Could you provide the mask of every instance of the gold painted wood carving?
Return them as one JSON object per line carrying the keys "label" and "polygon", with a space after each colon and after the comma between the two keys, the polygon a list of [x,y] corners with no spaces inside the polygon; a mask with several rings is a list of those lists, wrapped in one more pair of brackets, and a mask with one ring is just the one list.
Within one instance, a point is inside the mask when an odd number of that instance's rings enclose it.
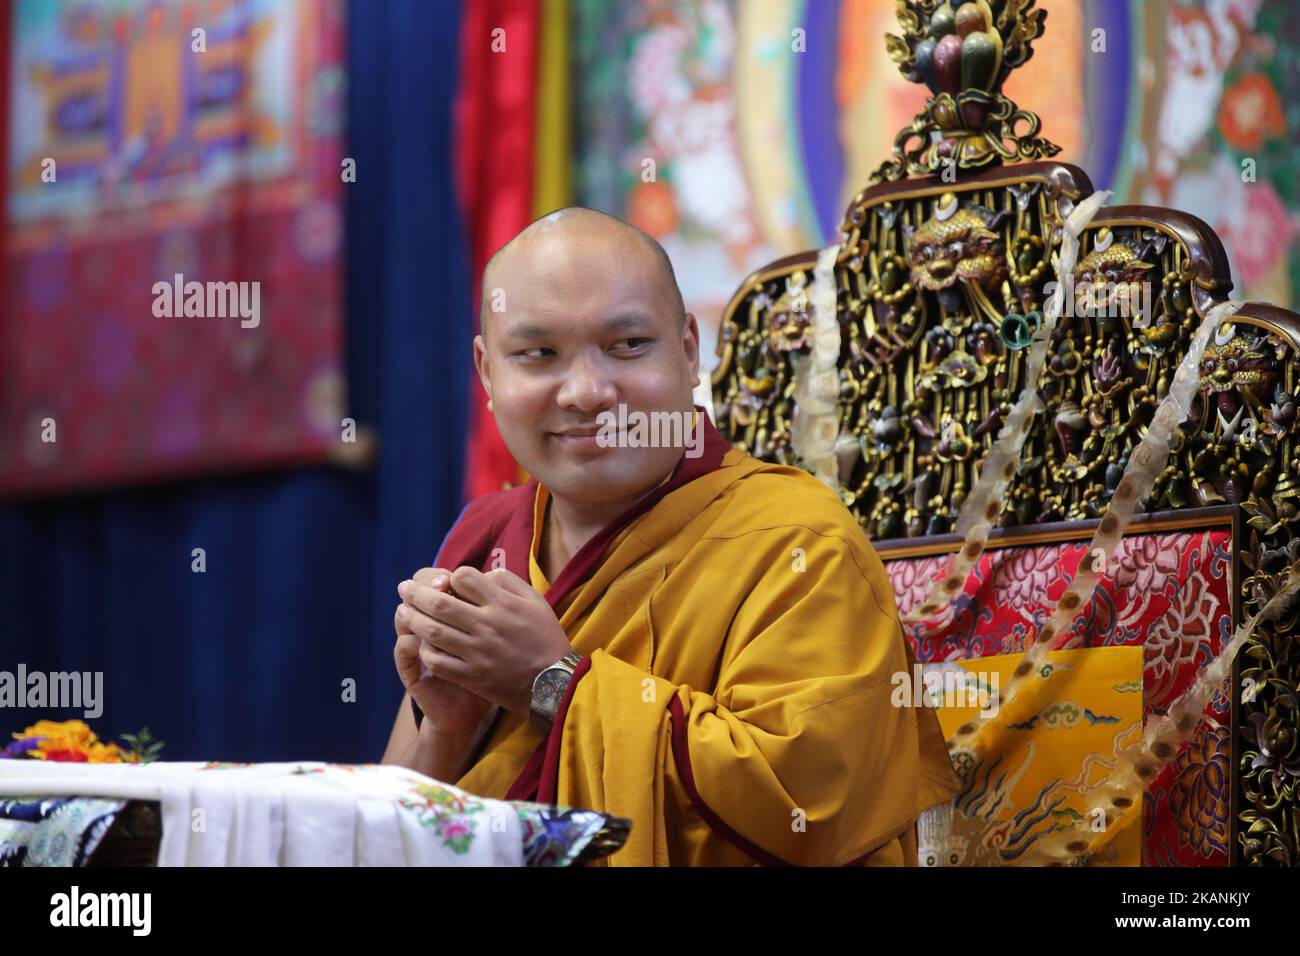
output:
{"label": "gold painted wood carving", "polygon": [[925,84],[933,94],[922,113],[897,135],[893,156],[871,176],[873,182],[896,180],[911,175],[939,172],[946,163],[960,170],[974,170],[1005,161],[1045,158],[1058,154],[1060,148],[1037,135],[1041,124],[1037,115],[1019,108],[1000,91],[1009,73],[1032,56],[1032,42],[1042,34],[1046,12],[1034,9],[1036,0],[898,0],[898,18],[903,34],[886,36],[886,50],[908,80]]}
{"label": "gold painted wood carving", "polygon": [[[1082,169],[1055,161],[1003,162],[1052,155],[1057,149],[1037,138],[1037,119],[1000,126],[997,117],[1018,115],[998,91],[1008,71],[1028,58],[1044,19],[1031,0],[946,2],[904,0],[898,4],[903,35],[889,39],[889,51],[905,73],[936,93],[920,118],[900,134],[895,155],[850,203],[841,226],[834,274],[840,341],[837,461],[839,495],[876,541],[925,541],[948,534],[1016,395],[1034,383],[1043,403],[996,525],[1001,529],[1045,528],[1100,516],[1202,319],[1233,287],[1220,240],[1202,220],[1173,210],[1142,206],[1104,207],[1082,234],[1078,264],[1068,277],[1057,274],[1063,220],[1094,188]],[[1217,334],[1202,357],[1198,398],[1143,509],[1153,515],[1224,505],[1236,507],[1236,624],[1261,610],[1300,557],[1300,453],[1296,433],[1300,315],[1274,306],[1247,302]],[[715,417],[723,435],[758,458],[803,466],[790,444],[796,392],[795,358],[809,351],[814,315],[811,294],[816,249],[774,262],[745,279],[724,312],[713,384]],[[1234,715],[1234,864],[1300,865],[1300,662],[1294,618],[1262,626],[1241,652],[1232,679],[1241,690]],[[1038,383],[1024,382],[1024,358],[1057,282],[1065,286],[1065,309],[1050,340],[1048,364]]]}

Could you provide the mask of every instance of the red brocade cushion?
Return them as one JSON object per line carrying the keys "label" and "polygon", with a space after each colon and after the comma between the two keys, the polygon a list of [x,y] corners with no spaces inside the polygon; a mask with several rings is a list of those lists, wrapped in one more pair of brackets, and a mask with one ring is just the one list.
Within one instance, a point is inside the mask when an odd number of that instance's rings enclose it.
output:
{"label": "red brocade cushion", "polygon": [[[1232,579],[1231,532],[1226,529],[1133,534],[1122,541],[1088,607],[1076,619],[1065,649],[1127,645],[1144,646],[1143,719],[1160,714],[1194,681],[1197,669],[1216,654],[1232,634]],[[1083,541],[987,549],[943,628],[925,637],[921,625],[904,627],[920,664],[1023,652],[1073,577],[1088,546]],[[1231,715],[1227,681],[1206,707],[1205,718],[1182,751],[1146,791],[1143,808],[1143,864],[1155,866],[1228,866]],[[901,613],[905,614],[923,602],[928,586],[946,569],[946,555],[889,559],[885,553],[886,565]]]}

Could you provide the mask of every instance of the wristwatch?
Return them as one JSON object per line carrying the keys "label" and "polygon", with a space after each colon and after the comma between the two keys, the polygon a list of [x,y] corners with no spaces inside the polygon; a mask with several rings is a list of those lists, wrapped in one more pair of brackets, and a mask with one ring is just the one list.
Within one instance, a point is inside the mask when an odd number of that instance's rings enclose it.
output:
{"label": "wristwatch", "polygon": [[567,654],[557,662],[542,670],[534,679],[530,703],[530,719],[534,728],[548,733],[557,715],[559,707],[577,666],[583,656],[575,651]]}

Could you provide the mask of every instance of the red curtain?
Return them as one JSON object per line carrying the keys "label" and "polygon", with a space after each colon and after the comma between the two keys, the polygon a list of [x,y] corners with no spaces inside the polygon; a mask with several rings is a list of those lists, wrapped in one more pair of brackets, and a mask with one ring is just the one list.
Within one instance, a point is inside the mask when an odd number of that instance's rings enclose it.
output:
{"label": "red curtain", "polygon": [[0,0],[0,273],[4,268],[8,227],[7,210],[9,153],[8,140],[8,131],[10,119],[9,85],[10,69],[10,28],[13,11],[9,0]]}
{"label": "red curtain", "polygon": [[[489,257],[532,220],[537,104],[537,55],[541,18],[539,0],[472,0],[466,5],[461,37],[461,86],[456,105],[456,171],[476,284],[473,298],[476,328],[480,294],[478,281]],[[519,469],[500,437],[476,374],[471,377],[470,415],[465,478],[465,498],[473,498],[519,480]]]}

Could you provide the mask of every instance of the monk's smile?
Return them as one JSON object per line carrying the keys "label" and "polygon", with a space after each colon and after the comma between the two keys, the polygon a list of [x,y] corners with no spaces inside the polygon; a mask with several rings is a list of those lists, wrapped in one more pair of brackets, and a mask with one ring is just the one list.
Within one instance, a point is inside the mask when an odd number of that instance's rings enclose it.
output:
{"label": "monk's smile", "polygon": [[548,433],[553,437],[557,439],[566,447],[583,450],[592,449],[603,449],[610,446],[597,442],[602,427],[594,423],[590,425],[577,426]]}

